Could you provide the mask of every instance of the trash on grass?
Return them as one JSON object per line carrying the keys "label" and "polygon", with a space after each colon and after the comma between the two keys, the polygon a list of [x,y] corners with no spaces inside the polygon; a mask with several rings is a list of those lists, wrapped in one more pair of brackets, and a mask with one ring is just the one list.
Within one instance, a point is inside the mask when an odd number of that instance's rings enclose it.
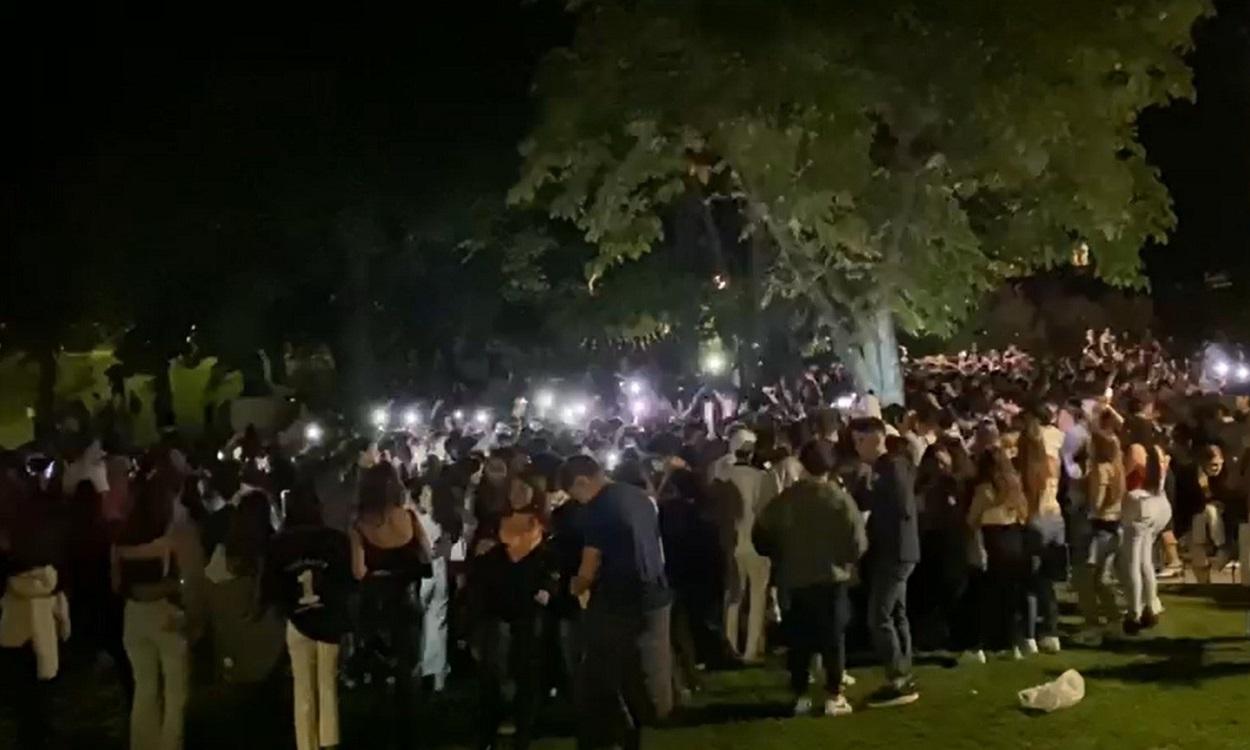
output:
{"label": "trash on grass", "polygon": [[1053,681],[1020,691],[1018,695],[1022,709],[1048,713],[1073,706],[1081,701],[1085,695],[1085,680],[1076,670],[1068,670]]}

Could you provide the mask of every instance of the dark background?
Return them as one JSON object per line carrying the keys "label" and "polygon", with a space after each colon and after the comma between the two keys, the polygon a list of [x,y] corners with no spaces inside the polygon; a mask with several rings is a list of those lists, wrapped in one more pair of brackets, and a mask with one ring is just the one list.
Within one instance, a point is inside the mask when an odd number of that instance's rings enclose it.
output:
{"label": "dark background", "polygon": [[[225,260],[255,251],[257,217],[314,218],[374,197],[434,208],[467,195],[499,194],[517,174],[516,146],[528,125],[530,77],[536,60],[570,33],[557,3],[429,3],[402,13],[375,13],[351,6],[324,13],[310,8],[202,6],[197,12],[120,2],[87,11],[51,4],[11,4],[3,16],[8,142],[0,186],[0,219],[9,253],[39,253],[43,261],[66,270],[120,252],[145,252],[155,264],[170,247],[194,247]],[[1144,115],[1140,126],[1152,160],[1162,168],[1180,221],[1170,245],[1145,251],[1159,321],[1171,334],[1231,334],[1250,321],[1250,42],[1250,2],[1229,0],[1196,30],[1197,104],[1182,103]]]}

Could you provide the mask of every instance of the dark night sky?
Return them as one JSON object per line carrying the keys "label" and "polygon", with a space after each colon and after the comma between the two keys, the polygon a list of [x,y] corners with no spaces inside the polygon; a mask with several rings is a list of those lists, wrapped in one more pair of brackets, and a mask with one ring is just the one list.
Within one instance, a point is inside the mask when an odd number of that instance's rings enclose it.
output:
{"label": "dark night sky", "polygon": [[[516,172],[515,146],[527,126],[527,88],[534,60],[568,33],[554,3],[531,5],[501,0],[483,3],[412,3],[404,13],[380,13],[345,5],[319,15],[309,7],[195,6],[201,14],[117,2],[88,14],[59,4],[13,3],[3,13],[5,70],[9,72],[7,120],[15,126],[0,183],[0,217],[7,237],[34,237],[74,253],[115,242],[151,250],[242,213],[270,211],[280,201],[324,201],[328,208],[375,194],[434,204],[467,174],[503,189]],[[1146,116],[1141,126],[1153,160],[1163,167],[1181,223],[1171,247],[1147,253],[1157,295],[1172,302],[1193,290],[1205,270],[1228,270],[1244,291],[1250,291],[1250,2],[1219,2],[1223,15],[1200,26],[1195,57],[1200,101]]]}

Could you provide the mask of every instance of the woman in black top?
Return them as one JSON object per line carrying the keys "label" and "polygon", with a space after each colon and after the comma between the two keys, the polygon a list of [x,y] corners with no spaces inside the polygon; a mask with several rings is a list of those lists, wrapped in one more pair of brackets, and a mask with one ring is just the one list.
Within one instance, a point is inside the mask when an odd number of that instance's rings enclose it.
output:
{"label": "woman in black top", "polygon": [[417,594],[412,585],[430,574],[429,549],[415,512],[404,507],[405,491],[396,471],[389,463],[381,462],[364,470],[360,476],[358,518],[349,531],[353,574],[360,583],[360,603],[356,633],[359,637],[358,650],[366,665],[368,678],[379,691],[392,685],[392,738],[396,746],[407,747],[411,740],[412,680],[416,656],[414,627],[420,620]]}

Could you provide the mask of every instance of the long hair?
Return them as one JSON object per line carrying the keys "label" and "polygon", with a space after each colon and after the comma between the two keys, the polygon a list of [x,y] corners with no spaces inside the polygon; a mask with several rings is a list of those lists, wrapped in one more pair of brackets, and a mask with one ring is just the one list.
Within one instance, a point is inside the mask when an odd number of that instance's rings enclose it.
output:
{"label": "long hair", "polygon": [[388,462],[380,462],[362,471],[360,476],[358,513],[360,518],[365,519],[372,523],[379,524],[384,521],[391,510],[403,506],[404,488],[395,469]]}
{"label": "long hair", "polygon": [[269,496],[260,491],[252,491],[242,496],[238,505],[231,514],[224,541],[227,568],[236,576],[256,575],[266,551],[272,533]]}
{"label": "long hair", "polygon": [[1028,501],[1031,514],[1036,511],[1046,490],[1058,476],[1058,467],[1047,453],[1041,424],[1035,420],[1029,420],[1019,439],[1017,460],[1024,493]]}
{"label": "long hair", "polygon": [[138,545],[153,541],[165,534],[169,527],[173,517],[173,504],[175,493],[171,491],[169,483],[153,477],[149,477],[138,484],[135,498],[120,535],[119,542],[124,545]]}
{"label": "long hair", "polygon": [[1088,497],[1095,497],[1104,476],[1109,478],[1106,503],[1113,506],[1122,502],[1126,492],[1126,481],[1119,438],[1113,433],[1096,429],[1092,434],[1090,444],[1090,468],[1086,477]]}
{"label": "long hair", "polygon": [[1011,505],[1023,512],[1028,509],[1020,474],[1016,470],[1006,450],[1000,447],[985,451],[981,454],[978,464],[977,485],[988,484],[993,488],[994,505]]}

